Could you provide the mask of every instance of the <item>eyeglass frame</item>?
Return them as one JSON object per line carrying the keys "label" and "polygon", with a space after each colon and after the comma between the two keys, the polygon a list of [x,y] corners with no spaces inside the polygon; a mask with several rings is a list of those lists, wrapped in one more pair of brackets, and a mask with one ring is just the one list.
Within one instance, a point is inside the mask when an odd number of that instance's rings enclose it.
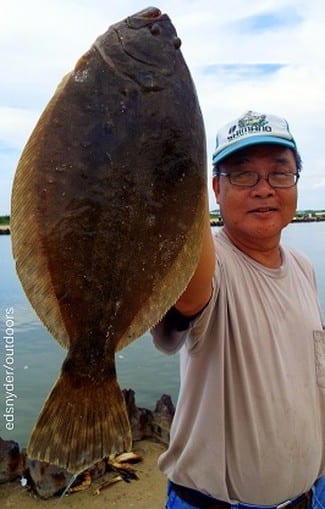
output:
{"label": "eyeglass frame", "polygon": [[[223,176],[228,177],[230,184],[237,187],[248,188],[252,188],[256,186],[261,180],[266,180],[268,184],[271,188],[280,189],[289,189],[296,186],[300,177],[300,173],[298,168],[295,173],[287,172],[271,172],[266,176],[261,175],[257,172],[251,171],[225,172],[217,171],[215,174],[216,177]],[[269,181],[270,176],[279,173],[288,175],[292,175],[295,177],[295,181],[292,185],[288,186],[277,186],[272,185]],[[231,176],[235,173],[246,173],[253,174],[257,176],[256,182],[252,185],[233,183],[231,180]]]}

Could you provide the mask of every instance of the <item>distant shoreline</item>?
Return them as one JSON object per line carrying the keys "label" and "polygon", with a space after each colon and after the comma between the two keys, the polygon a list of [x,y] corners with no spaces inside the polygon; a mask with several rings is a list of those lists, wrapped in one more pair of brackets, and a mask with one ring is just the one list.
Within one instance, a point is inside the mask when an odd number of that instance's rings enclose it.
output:
{"label": "distant shoreline", "polygon": [[[290,222],[293,223],[313,223],[325,221],[325,217],[296,217]],[[224,224],[222,219],[211,219],[209,224],[213,227],[223,226],[223,224]]]}
{"label": "distant shoreline", "polygon": [[[325,221],[325,217],[323,216],[321,217],[296,217],[290,222],[293,223],[312,223]],[[210,223],[211,227],[220,227],[224,224],[222,219],[210,219]],[[0,225],[0,235],[10,235],[10,226],[8,225]]]}

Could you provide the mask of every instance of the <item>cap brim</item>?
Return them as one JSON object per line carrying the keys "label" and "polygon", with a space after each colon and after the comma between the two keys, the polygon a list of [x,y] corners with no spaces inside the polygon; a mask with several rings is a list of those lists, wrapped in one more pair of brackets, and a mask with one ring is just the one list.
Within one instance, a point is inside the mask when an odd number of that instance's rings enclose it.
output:
{"label": "cap brim", "polygon": [[287,140],[283,138],[267,135],[269,136],[253,136],[245,139],[239,140],[230,145],[223,150],[218,153],[213,155],[213,165],[218,163],[227,157],[241,149],[249,146],[268,143],[273,144],[281,145],[292,149],[296,148],[295,142],[291,140]]}

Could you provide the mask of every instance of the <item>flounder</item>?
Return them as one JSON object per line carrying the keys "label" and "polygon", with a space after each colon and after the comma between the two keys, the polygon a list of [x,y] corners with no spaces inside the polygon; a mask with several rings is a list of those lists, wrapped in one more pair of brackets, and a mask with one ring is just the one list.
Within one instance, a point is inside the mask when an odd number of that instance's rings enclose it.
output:
{"label": "flounder", "polygon": [[180,50],[180,41],[168,16],[155,8],[148,8],[110,27],[78,61],[73,71],[64,78],[41,116],[24,149],[17,167],[12,194],[11,225],[13,252],[19,277],[28,298],[40,318],[57,341],[68,350],[60,375],[45,403],[31,435],[27,450],[29,457],[59,465],[75,474],[101,459],[132,449],[132,439],[124,399],[116,378],[115,353],[132,342],[160,320],[186,287],[195,269],[202,244],[203,219],[206,206],[206,145],[203,121],[194,85]]}

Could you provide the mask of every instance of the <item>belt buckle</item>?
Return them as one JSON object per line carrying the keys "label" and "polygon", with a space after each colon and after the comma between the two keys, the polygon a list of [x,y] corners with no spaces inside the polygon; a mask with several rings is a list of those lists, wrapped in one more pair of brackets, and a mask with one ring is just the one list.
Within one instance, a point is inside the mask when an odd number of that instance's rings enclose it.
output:
{"label": "belt buckle", "polygon": [[287,506],[292,503],[292,500],[290,499],[286,501],[281,503],[278,505],[277,505],[275,509],[282,509],[286,507]]}

